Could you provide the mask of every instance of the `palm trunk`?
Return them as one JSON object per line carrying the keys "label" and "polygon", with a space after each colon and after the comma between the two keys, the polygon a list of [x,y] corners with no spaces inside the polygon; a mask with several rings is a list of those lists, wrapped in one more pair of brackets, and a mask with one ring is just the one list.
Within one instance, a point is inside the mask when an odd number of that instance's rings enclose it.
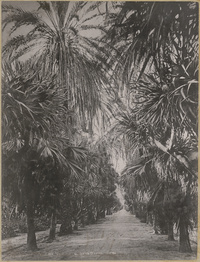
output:
{"label": "palm trunk", "polygon": [[106,215],[112,215],[111,208],[109,207],[108,206]]}
{"label": "palm trunk", "polygon": [[186,222],[182,216],[180,219],[180,232],[179,247],[179,251],[185,253],[192,252],[191,246],[190,243],[188,228],[187,220]]}
{"label": "palm trunk", "polygon": [[173,227],[173,222],[172,221],[168,221],[168,240],[170,241],[174,241]]}
{"label": "palm trunk", "polygon": [[90,224],[91,222],[91,224],[95,223],[95,221],[94,214],[92,209],[90,209],[89,208],[88,213],[86,224]]}
{"label": "palm trunk", "polygon": [[36,239],[34,223],[34,204],[31,198],[31,196],[26,196],[31,199],[27,199],[27,230],[28,228],[27,237],[27,248],[30,250],[36,250],[37,248]]}
{"label": "palm trunk", "polygon": [[56,230],[56,212],[54,209],[52,212],[50,224],[49,238],[47,239],[52,240],[56,239],[55,238]]}
{"label": "palm trunk", "polygon": [[64,235],[71,234],[73,230],[72,229],[71,221],[70,219],[66,219],[61,225],[59,234],[60,236]]}
{"label": "palm trunk", "polygon": [[106,214],[105,208],[104,206],[102,213],[102,218],[105,218]]}
{"label": "palm trunk", "polygon": [[78,219],[75,220],[74,230],[78,230]]}
{"label": "palm trunk", "polygon": [[71,234],[72,232],[73,231],[71,221],[72,223],[72,218],[70,214],[71,213],[69,208],[65,208],[67,209],[63,210],[62,219],[62,221],[59,233],[60,236],[63,235]]}
{"label": "palm trunk", "polygon": [[154,213],[153,216],[153,225],[154,233],[157,234],[158,234],[158,217],[157,213]]}
{"label": "palm trunk", "polygon": [[81,223],[82,227],[85,227],[85,218],[84,214],[81,218]]}

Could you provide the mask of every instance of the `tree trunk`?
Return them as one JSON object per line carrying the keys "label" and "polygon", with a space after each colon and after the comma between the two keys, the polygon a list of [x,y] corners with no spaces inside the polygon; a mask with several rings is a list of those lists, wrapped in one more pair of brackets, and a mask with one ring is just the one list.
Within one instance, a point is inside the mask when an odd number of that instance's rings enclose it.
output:
{"label": "tree trunk", "polygon": [[107,212],[106,215],[112,215],[111,208],[107,208]]}
{"label": "tree trunk", "polygon": [[87,221],[86,222],[87,226],[89,224],[94,224],[95,223],[95,219],[94,214],[91,208],[88,212]]}
{"label": "tree trunk", "polygon": [[102,218],[105,218],[106,214],[105,208],[103,209]]}
{"label": "tree trunk", "polygon": [[153,224],[154,234],[158,234],[158,219],[156,211],[153,215]]}
{"label": "tree trunk", "polygon": [[153,219],[152,215],[153,217],[152,212],[148,212],[147,215],[147,224],[151,224],[149,225],[153,226]]}
{"label": "tree trunk", "polygon": [[188,228],[188,224],[187,223],[183,217],[181,217],[180,220],[180,232],[179,247],[179,251],[185,253],[192,252],[191,246],[190,243]]}
{"label": "tree trunk", "polygon": [[101,218],[105,218],[105,212],[106,214],[105,209],[104,207],[103,210],[101,212],[100,216]]}
{"label": "tree trunk", "polygon": [[78,219],[75,220],[74,230],[78,230]]}
{"label": "tree trunk", "polygon": [[81,216],[81,226],[84,227],[85,227],[85,216],[83,216],[85,215]]}
{"label": "tree trunk", "polygon": [[174,241],[173,227],[173,222],[172,221],[168,221],[168,240],[170,241]]}
{"label": "tree trunk", "polygon": [[[28,199],[27,202],[27,230],[28,228],[27,237],[27,248],[30,250],[36,250],[37,248],[36,239],[34,223],[34,204],[32,200],[30,199]],[[29,196],[28,196],[29,198],[31,197]]]}
{"label": "tree trunk", "polygon": [[67,217],[66,216],[62,223],[60,229],[59,236],[70,234],[73,232],[71,222],[71,218]]}
{"label": "tree trunk", "polygon": [[49,236],[48,240],[53,240],[55,239],[56,229],[56,211],[54,210],[53,209],[51,217],[50,226]]}

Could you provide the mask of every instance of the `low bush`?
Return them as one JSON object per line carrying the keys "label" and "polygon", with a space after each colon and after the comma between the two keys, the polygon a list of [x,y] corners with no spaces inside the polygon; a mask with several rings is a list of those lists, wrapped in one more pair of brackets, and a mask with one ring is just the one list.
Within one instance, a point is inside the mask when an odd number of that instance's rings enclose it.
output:
{"label": "low bush", "polygon": [[[17,234],[23,233],[27,233],[27,229],[26,216],[20,216],[22,217],[9,219],[2,218],[2,239],[4,239],[17,236]],[[46,216],[42,216],[40,217],[36,217],[35,220],[35,231],[43,231],[48,229],[49,227],[49,218],[46,217]]]}
{"label": "low bush", "polygon": [[8,238],[11,237],[15,237],[17,235],[15,231],[14,225],[13,225],[12,221],[2,221],[2,239]]}

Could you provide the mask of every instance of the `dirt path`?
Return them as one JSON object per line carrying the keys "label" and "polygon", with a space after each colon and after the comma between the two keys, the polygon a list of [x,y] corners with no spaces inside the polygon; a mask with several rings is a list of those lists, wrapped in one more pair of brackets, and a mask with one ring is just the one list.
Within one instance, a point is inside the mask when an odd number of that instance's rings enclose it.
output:
{"label": "dirt path", "polygon": [[[20,241],[15,238],[2,241],[2,260],[185,260],[196,259],[197,248],[195,244],[192,244],[193,252],[192,254],[183,254],[178,252],[178,242],[176,241],[171,242],[166,240],[168,236],[160,235],[156,235],[152,234],[152,229],[149,225],[140,223],[138,219],[124,210],[121,211],[113,215],[100,220],[95,224],[87,226],[76,231],[72,234],[67,236],[57,237],[55,241],[51,243],[46,243],[47,232],[41,232],[36,236],[39,238],[38,243],[39,250],[35,252],[27,251],[25,244],[25,239]],[[7,247],[9,243],[16,248],[11,250]]]}

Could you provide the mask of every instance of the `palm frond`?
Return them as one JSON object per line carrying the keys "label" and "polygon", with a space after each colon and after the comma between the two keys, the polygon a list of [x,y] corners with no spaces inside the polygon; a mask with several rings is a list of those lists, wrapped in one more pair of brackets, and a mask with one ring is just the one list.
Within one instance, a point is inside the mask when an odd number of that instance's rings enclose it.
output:
{"label": "palm frond", "polygon": [[37,25],[39,22],[39,18],[37,15],[37,13],[25,11],[23,9],[19,8],[13,8],[12,6],[4,5],[2,7],[2,11],[5,12],[9,13],[9,15],[4,18],[2,22],[3,26],[3,31],[7,25],[11,23],[14,23],[10,30],[11,34],[17,29],[21,27],[22,26],[33,25]]}

